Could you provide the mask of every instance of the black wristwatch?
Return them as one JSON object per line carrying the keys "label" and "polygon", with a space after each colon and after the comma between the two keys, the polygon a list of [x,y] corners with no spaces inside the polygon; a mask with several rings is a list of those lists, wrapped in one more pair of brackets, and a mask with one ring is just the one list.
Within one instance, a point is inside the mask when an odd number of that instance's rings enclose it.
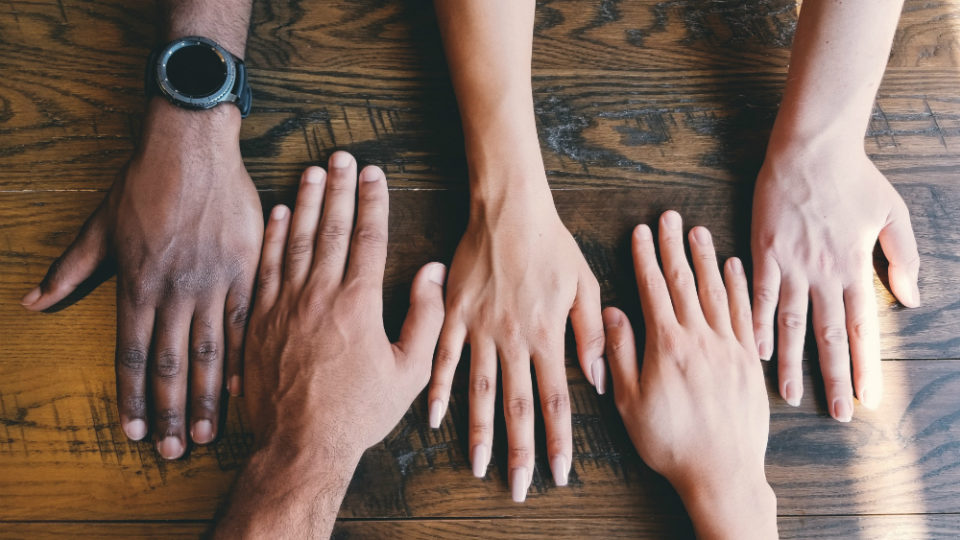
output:
{"label": "black wristwatch", "polygon": [[239,108],[243,119],[250,113],[252,95],[243,61],[235,57],[214,41],[197,35],[175,40],[154,50],[151,54],[146,67],[145,88],[147,96],[160,95],[175,105],[186,109],[199,110],[209,109],[225,102],[233,103]]}

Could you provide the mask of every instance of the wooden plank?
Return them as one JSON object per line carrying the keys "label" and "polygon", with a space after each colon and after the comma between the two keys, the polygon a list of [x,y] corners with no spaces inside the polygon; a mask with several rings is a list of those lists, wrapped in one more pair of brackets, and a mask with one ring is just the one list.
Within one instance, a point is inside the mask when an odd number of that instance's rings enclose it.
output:
{"label": "wooden plank", "polygon": [[[157,458],[151,444],[126,442],[118,426],[113,385],[113,284],[108,282],[73,307],[55,314],[27,314],[16,301],[71,238],[74,230],[100,199],[98,193],[0,193],[0,352],[0,516],[0,520],[77,519],[210,519],[252,444],[236,402],[231,404],[223,437],[211,446],[193,449],[187,459],[169,464]],[[854,513],[902,513],[907,506],[918,512],[960,512],[960,425],[960,360],[885,362],[886,402],[878,412],[859,411],[851,426],[829,420],[819,384],[808,360],[805,385],[809,390],[800,409],[789,408],[775,394],[775,366],[767,365],[773,411],[767,475],[780,496],[780,512],[786,515]],[[358,470],[342,513],[343,517],[626,516],[680,515],[682,508],[667,483],[642,465],[631,448],[610,397],[598,398],[580,374],[568,342],[568,372],[574,410],[574,459],[570,488],[553,487],[541,447],[530,497],[524,506],[510,502],[504,477],[505,449],[501,418],[491,471],[486,481],[472,479],[467,461],[465,368],[460,371],[448,416],[439,432],[427,429],[424,403],[419,399],[392,436],[369,452]],[[554,192],[560,213],[577,237],[603,285],[605,300],[637,313],[626,243],[633,223],[649,222],[666,207],[680,207],[691,222],[713,227],[721,255],[746,254],[745,199],[732,188],[692,189],[648,187],[641,189]],[[926,305],[919,310],[901,310],[885,292],[880,300],[885,358],[958,358],[957,253],[960,186],[907,186],[902,189],[911,207],[919,208],[915,219],[923,260],[922,289]],[[416,268],[431,258],[448,260],[464,223],[465,192],[392,191],[391,251],[386,283],[387,330],[395,336],[405,305],[406,288]],[[279,197],[289,202],[292,193],[265,193],[267,207]]]}

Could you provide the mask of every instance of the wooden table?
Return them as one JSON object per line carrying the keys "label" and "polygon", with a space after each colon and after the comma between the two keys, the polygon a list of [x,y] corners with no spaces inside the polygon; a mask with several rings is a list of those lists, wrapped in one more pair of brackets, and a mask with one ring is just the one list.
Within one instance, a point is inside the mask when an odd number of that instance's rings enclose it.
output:
{"label": "wooden table", "polygon": [[[252,444],[235,400],[219,440],[173,463],[159,459],[151,444],[126,441],[118,424],[114,387],[114,281],[107,282],[69,309],[53,314],[27,314],[17,302],[70,241],[132,151],[141,122],[143,61],[155,40],[155,5],[117,0],[9,1],[0,8],[0,537],[197,535],[207,528]],[[671,207],[713,230],[721,256],[748,256],[750,196],[785,78],[797,6],[790,0],[679,1],[549,0],[538,7],[534,60],[536,106],[544,157],[560,215],[577,238],[602,285],[605,302],[638,313],[628,254],[629,230]],[[827,415],[813,348],[808,346],[803,404],[795,410],[776,397],[775,366],[765,365],[773,410],[766,473],[779,497],[780,529],[783,537],[916,538],[960,535],[960,98],[960,0],[908,0],[866,139],[867,151],[910,206],[922,258],[920,309],[902,310],[878,279],[886,396],[880,411],[857,410],[854,422],[842,426]],[[318,1],[256,2],[247,55],[255,97],[254,113],[243,124],[242,151],[266,206],[291,199],[298,172],[340,147],[387,170],[391,189],[391,250],[386,282],[386,327],[395,336],[414,269],[431,258],[449,261],[466,221],[466,172],[458,116],[429,1]],[[609,395],[599,399],[585,381],[568,346],[567,369],[572,393],[575,454],[569,487],[555,488],[541,446],[530,496],[523,505],[511,503],[505,477],[505,439],[501,415],[490,473],[484,481],[471,477],[467,450],[465,369],[461,369],[448,415],[439,431],[427,429],[424,398],[418,400],[395,431],[363,459],[342,509],[338,537],[539,537],[690,536],[690,524],[669,485],[643,465],[630,445]]]}

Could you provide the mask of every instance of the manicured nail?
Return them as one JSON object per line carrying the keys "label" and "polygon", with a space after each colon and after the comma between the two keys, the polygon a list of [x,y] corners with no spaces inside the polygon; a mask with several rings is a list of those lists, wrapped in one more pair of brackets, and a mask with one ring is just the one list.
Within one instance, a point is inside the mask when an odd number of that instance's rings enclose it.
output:
{"label": "manicured nail", "polygon": [[325,173],[322,168],[316,167],[308,168],[304,177],[304,182],[312,184],[317,184],[321,182],[325,177]]}
{"label": "manicured nail", "polygon": [[38,286],[33,289],[24,296],[21,301],[21,305],[25,306],[29,306],[33,304],[41,297],[42,293],[42,289]]}
{"label": "manicured nail", "polygon": [[474,446],[471,452],[471,459],[473,475],[477,478],[485,478],[490,456],[489,450],[486,444],[481,443]]}
{"label": "manicured nail", "polygon": [[670,210],[664,213],[662,217],[663,224],[669,228],[678,228],[681,226],[682,220],[679,214],[676,211]]}
{"label": "manicured nail", "polygon": [[174,436],[168,436],[158,442],[157,447],[159,454],[165,459],[171,460],[179,458],[183,452],[183,446],[179,438]]}
{"label": "manicured nail", "polygon": [[374,166],[368,166],[363,169],[360,176],[360,182],[374,182],[379,180],[385,178],[383,171],[378,167]]}
{"label": "manicured nail", "polygon": [[443,402],[439,399],[435,399],[430,403],[429,410],[429,426],[434,429],[439,429],[445,411]]}
{"label": "manicured nail", "polygon": [[602,396],[605,392],[605,367],[603,358],[598,358],[593,363],[591,367],[591,372],[595,387],[598,394]]}
{"label": "manicured nail", "polygon": [[352,156],[348,153],[340,151],[334,153],[331,157],[330,163],[331,167],[338,168],[346,168],[351,165],[352,160]]}
{"label": "manicured nail", "polygon": [[704,245],[708,245],[711,241],[711,236],[708,230],[704,227],[700,226],[693,229],[694,233],[694,237],[698,243]]}
{"label": "manicured nail", "polygon": [[446,268],[443,264],[439,263],[433,263],[428,271],[428,278],[430,281],[442,286],[444,284],[446,273]]}
{"label": "manicured nail", "polygon": [[214,437],[212,424],[210,420],[203,419],[194,423],[191,432],[191,439],[198,444],[206,444],[212,441]]}
{"label": "manicured nail", "polygon": [[510,478],[512,497],[513,501],[517,503],[521,503],[525,501],[529,483],[526,467],[518,467],[511,470]]}
{"label": "manicured nail", "polygon": [[800,385],[792,381],[787,381],[784,385],[784,398],[788,404],[794,407],[799,406],[801,400],[802,392]]}
{"label": "manicured nail", "polygon": [[761,359],[765,361],[769,361],[772,356],[772,347],[770,343],[766,340],[760,339],[758,342],[758,353]]}
{"label": "manicured nail", "polygon": [[861,389],[859,393],[859,400],[863,406],[867,408],[872,410],[876,409],[879,405],[879,400],[875,396],[880,395],[866,389]]}
{"label": "manicured nail", "polygon": [[848,397],[844,397],[842,398],[837,398],[833,401],[834,417],[837,420],[841,422],[848,422],[852,420],[853,408],[852,400]]}
{"label": "manicured nail", "polygon": [[134,441],[139,441],[145,437],[147,430],[146,423],[141,419],[134,419],[124,424],[123,427],[124,432],[128,438]]}
{"label": "manicured nail", "polygon": [[288,214],[288,208],[284,205],[278,205],[273,208],[271,214],[271,219],[278,221],[284,219]]}
{"label": "manicured nail", "polygon": [[560,454],[552,458],[550,462],[551,468],[555,483],[558,486],[565,486],[568,482],[568,475],[569,471],[566,458]]}
{"label": "manicured nail", "polygon": [[228,391],[231,396],[238,397],[241,392],[241,379],[239,375],[234,375],[230,377],[228,384]]}
{"label": "manicured nail", "polygon": [[744,271],[742,263],[740,259],[736,257],[730,258],[730,268],[732,273],[738,275],[743,275]]}

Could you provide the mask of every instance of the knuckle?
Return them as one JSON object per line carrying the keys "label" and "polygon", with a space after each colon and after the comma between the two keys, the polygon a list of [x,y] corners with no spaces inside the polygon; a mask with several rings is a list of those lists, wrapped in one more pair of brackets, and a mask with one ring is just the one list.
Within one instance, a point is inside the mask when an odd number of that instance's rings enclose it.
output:
{"label": "knuckle", "polygon": [[349,232],[348,227],[343,222],[331,220],[321,225],[320,234],[321,238],[330,241],[343,240]]}
{"label": "knuckle", "polygon": [[144,395],[135,393],[122,398],[120,403],[121,407],[121,411],[129,416],[134,416],[138,417],[144,415],[146,410],[146,399]]}
{"label": "knuckle", "polygon": [[806,318],[797,313],[789,312],[780,312],[779,321],[781,328],[789,330],[801,330],[805,328],[806,324]]}
{"label": "knuckle", "polygon": [[239,330],[245,329],[249,319],[249,303],[244,302],[229,310],[228,315],[228,323],[233,327]]}
{"label": "knuckle", "polygon": [[147,356],[145,349],[138,347],[127,346],[118,350],[117,357],[118,364],[125,370],[135,372],[143,372],[146,366]]}
{"label": "knuckle", "polygon": [[178,351],[174,349],[165,349],[158,351],[156,356],[155,369],[155,375],[162,379],[175,379],[181,374],[182,363],[180,355]]}
{"label": "knuckle", "polygon": [[151,303],[154,297],[154,288],[150,281],[138,279],[132,282],[128,282],[124,288],[128,300],[135,306],[142,306]]}
{"label": "knuckle", "polygon": [[193,400],[193,410],[197,412],[202,412],[208,415],[216,412],[219,405],[219,400],[216,395],[209,393],[200,393]]}
{"label": "knuckle", "polygon": [[215,341],[203,341],[194,345],[192,352],[192,361],[200,364],[204,367],[209,367],[215,365],[219,360],[221,351],[218,345]]}
{"label": "knuckle", "polygon": [[508,400],[506,404],[506,415],[508,419],[519,420],[531,417],[533,410],[533,404],[531,399],[526,397],[516,397]]}
{"label": "knuckle", "polygon": [[627,355],[635,352],[628,345],[628,340],[622,336],[614,340],[608,340],[607,344],[608,354],[613,357],[618,358],[622,358]]}
{"label": "knuckle", "polygon": [[455,369],[460,359],[460,355],[455,355],[453,351],[445,347],[441,347],[436,351],[435,359],[436,369],[443,372],[451,371]]}
{"label": "knuckle", "polygon": [[386,244],[387,240],[386,233],[379,227],[366,225],[358,226],[355,232],[355,236],[358,242],[369,245],[378,246]]}
{"label": "knuckle", "polygon": [[819,328],[818,335],[819,338],[824,345],[836,346],[846,343],[847,337],[845,328],[840,325],[826,325]]}
{"label": "knuckle", "polygon": [[754,296],[755,302],[770,304],[776,304],[778,300],[779,296],[778,290],[769,286],[759,285],[754,288]]}
{"label": "knuckle", "polygon": [[292,259],[298,260],[303,258],[312,251],[313,242],[310,235],[304,233],[300,233],[293,236],[287,246],[287,252]]}
{"label": "knuckle", "polygon": [[606,340],[604,333],[600,330],[588,333],[583,343],[583,347],[587,350],[602,350],[605,344]]}
{"label": "knuckle", "polygon": [[471,441],[482,441],[486,440],[491,432],[491,424],[485,421],[471,420],[469,428],[469,436]]}
{"label": "knuckle", "polygon": [[172,408],[157,409],[156,417],[157,421],[161,424],[171,428],[182,426],[184,422],[184,416],[181,410]]}
{"label": "knuckle", "polygon": [[692,283],[692,276],[690,273],[689,269],[682,268],[680,269],[675,269],[668,272],[668,280],[676,287],[682,288],[690,286]]}
{"label": "knuckle", "polygon": [[726,303],[727,299],[726,291],[723,287],[714,285],[708,285],[702,288],[702,293],[704,298],[714,303]]}
{"label": "knuckle", "polygon": [[259,280],[260,287],[271,286],[278,282],[280,275],[279,268],[272,266],[263,266],[260,271]]}
{"label": "knuckle", "polygon": [[565,416],[570,411],[570,402],[568,394],[565,392],[555,392],[547,394],[543,399],[543,411],[546,416],[556,418]]}
{"label": "knuckle", "polygon": [[664,331],[656,334],[656,349],[666,356],[673,356],[679,353],[682,349],[681,337],[678,333],[671,331]]}
{"label": "knuckle", "polygon": [[493,384],[489,377],[485,376],[476,376],[471,379],[471,393],[474,399],[475,398],[489,397],[493,391]]}
{"label": "knuckle", "polygon": [[874,326],[865,320],[858,319],[853,321],[851,325],[852,334],[852,338],[860,340],[870,338],[874,330]]}
{"label": "knuckle", "polygon": [[508,462],[511,463],[521,464],[529,462],[533,459],[533,451],[529,448],[525,446],[510,446],[508,453]]}

